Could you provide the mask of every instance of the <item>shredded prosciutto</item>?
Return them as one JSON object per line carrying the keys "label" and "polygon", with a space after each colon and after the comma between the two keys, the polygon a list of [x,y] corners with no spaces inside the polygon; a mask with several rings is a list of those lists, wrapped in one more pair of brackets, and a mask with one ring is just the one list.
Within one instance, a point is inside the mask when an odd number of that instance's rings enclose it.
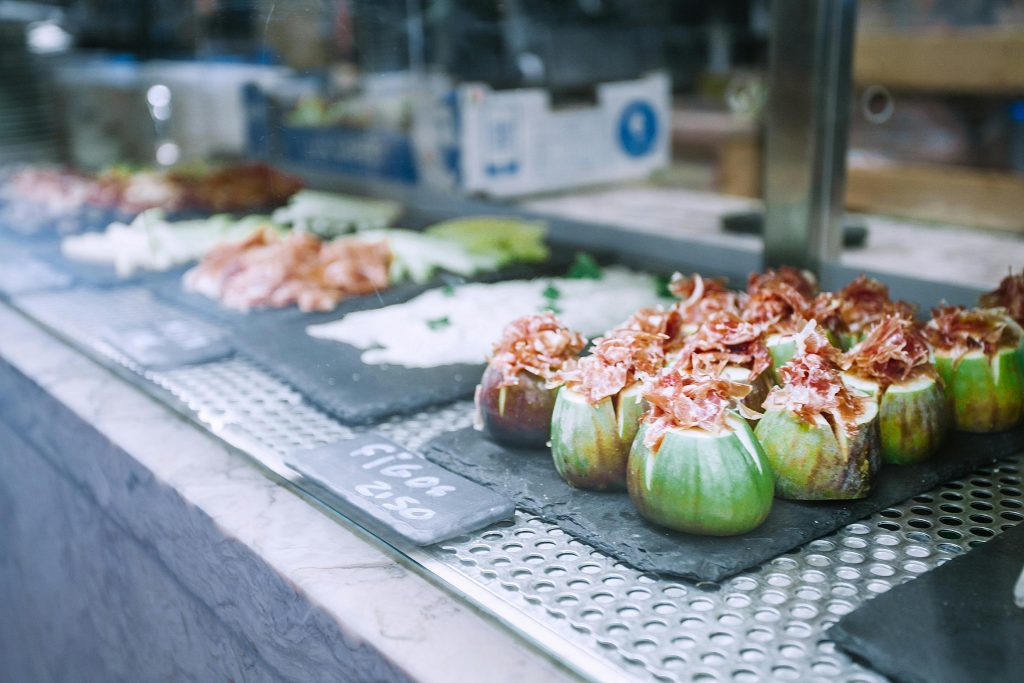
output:
{"label": "shredded prosciutto", "polygon": [[642,332],[653,334],[665,334],[669,316],[669,312],[659,308],[650,307],[639,309],[624,322],[612,330],[609,335],[616,335],[621,333]]}
{"label": "shredded prosciutto", "polygon": [[842,430],[850,435],[856,428],[855,421],[872,399],[866,396],[857,396],[848,390],[842,379],[843,361],[841,352],[829,343],[827,339],[818,329],[816,321],[810,321],[796,338],[797,350],[793,358],[778,370],[783,384],[772,389],[764,403],[764,408],[791,411],[803,420],[813,425],[819,416],[824,417],[834,430]]}
{"label": "shredded prosciutto", "polygon": [[810,307],[810,317],[815,320],[825,329],[835,334],[849,330],[841,314],[842,300],[830,292],[820,292],[812,301]]}
{"label": "shredded prosciutto", "polygon": [[[762,328],[768,333],[790,334],[799,331],[811,315],[812,298],[806,293],[807,287],[799,288],[792,282],[794,276],[785,277],[779,272],[774,271],[758,274],[752,274],[748,283],[748,297],[741,316],[747,321]],[[796,273],[801,273],[793,269],[788,269]]]}
{"label": "shredded prosciutto", "polygon": [[527,372],[548,381],[552,379],[567,361],[576,357],[587,343],[583,335],[566,328],[551,311],[517,318],[506,326],[500,340],[495,344],[488,364],[502,372],[501,386],[517,385],[520,372]]}
{"label": "shredded prosciutto", "polygon": [[878,323],[866,337],[846,354],[846,362],[852,374],[878,382],[883,389],[896,382],[902,382],[919,373],[935,374],[930,361],[930,348],[924,334],[912,321],[892,315]]}
{"label": "shredded prosciutto", "polygon": [[811,299],[819,292],[819,285],[813,274],[808,271],[798,269],[791,266],[783,266],[777,269],[770,269],[761,273],[750,273],[747,284],[747,293],[752,294],[763,285],[778,281],[784,282],[801,294],[806,299]]}
{"label": "shredded prosciutto", "polygon": [[924,328],[929,341],[936,350],[959,356],[972,351],[982,351],[988,355],[992,355],[1001,348],[1016,347],[1020,344],[1022,333],[1021,327],[1012,319],[1005,308],[981,308],[965,309],[961,307],[943,306],[932,310],[932,318]]}
{"label": "shredded prosciutto", "polygon": [[1001,307],[1007,309],[1008,314],[1019,324],[1024,324],[1024,270],[1019,274],[1014,274],[1012,271],[1002,279],[998,287],[994,290],[981,296],[980,303],[983,307],[990,308]]}
{"label": "shredded prosciutto", "polygon": [[293,232],[282,238],[269,228],[260,228],[243,240],[220,245],[208,252],[201,262],[184,275],[185,288],[221,301],[228,307],[243,310],[258,307],[284,307],[294,304],[304,311],[331,311],[343,298],[371,293],[389,287],[389,271],[392,255],[386,241],[370,241],[355,237],[343,238],[326,243],[308,233]]}
{"label": "shredded prosciutto", "polygon": [[552,381],[552,385],[563,384],[568,388],[582,394],[589,403],[594,404],[610,396],[614,396],[627,387],[638,381],[645,381],[658,373],[662,369],[664,362],[663,335],[639,331],[619,330],[614,334],[596,340],[590,355],[568,362]]}
{"label": "shredded prosciutto", "polygon": [[728,366],[742,367],[751,371],[751,378],[756,378],[771,365],[771,357],[763,341],[762,328],[743,320],[733,312],[719,312],[711,315],[695,334],[688,337],[674,366],[678,371],[689,374],[719,375]]}
{"label": "shredded prosciutto", "polygon": [[725,311],[739,314],[741,302],[741,294],[728,289],[722,279],[706,279],[698,274],[686,277],[677,272],[672,278],[669,288],[672,293],[681,299],[669,309],[664,333],[669,336],[665,346],[670,350],[675,350],[680,347],[685,336],[692,332],[714,313]]}
{"label": "shredded prosciutto", "polygon": [[846,331],[856,334],[868,331],[875,325],[888,316],[897,316],[913,322],[916,312],[912,304],[902,301],[893,301],[890,297],[888,287],[879,281],[861,274],[835,295],[838,305],[838,314],[842,325]]}
{"label": "shredded prosciutto", "polygon": [[677,298],[685,300],[693,298],[697,301],[706,293],[719,292],[724,293],[729,291],[724,278],[707,278],[695,273],[688,277],[677,271],[671,278],[667,289]]}
{"label": "shredded prosciutto", "polygon": [[644,388],[643,397],[648,401],[649,407],[642,420],[647,427],[644,436],[644,445],[653,450],[657,450],[668,431],[675,428],[698,428],[718,434],[726,428],[725,420],[729,410],[737,407],[739,403],[750,391],[750,386],[720,377],[698,376],[669,371],[661,374]]}

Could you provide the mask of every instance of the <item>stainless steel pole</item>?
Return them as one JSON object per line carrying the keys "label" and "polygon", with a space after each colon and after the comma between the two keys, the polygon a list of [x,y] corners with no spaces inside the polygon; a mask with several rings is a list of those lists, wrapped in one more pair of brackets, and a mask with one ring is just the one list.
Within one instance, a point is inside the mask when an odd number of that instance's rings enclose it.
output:
{"label": "stainless steel pole", "polygon": [[764,196],[766,204],[764,235],[764,259],[767,266],[788,264],[817,270],[822,263],[837,259],[841,245],[846,158],[851,95],[852,51],[856,17],[856,0],[773,0],[767,103],[765,117]]}

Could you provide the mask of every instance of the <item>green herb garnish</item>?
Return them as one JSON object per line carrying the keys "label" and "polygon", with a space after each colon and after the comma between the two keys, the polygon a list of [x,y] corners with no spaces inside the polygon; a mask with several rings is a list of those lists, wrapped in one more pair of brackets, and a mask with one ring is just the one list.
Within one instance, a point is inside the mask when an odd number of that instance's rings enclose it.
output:
{"label": "green herb garnish", "polygon": [[671,278],[668,276],[657,274],[653,276],[653,280],[657,296],[663,298],[672,298],[673,296],[669,288]]}
{"label": "green herb garnish", "polygon": [[443,295],[447,297],[451,297],[455,295],[455,287],[450,284],[445,284],[441,289]]}
{"label": "green herb garnish", "polygon": [[556,304],[556,301],[561,297],[561,292],[554,283],[549,282],[542,292],[542,295],[545,300],[544,305],[540,308],[540,312],[549,311],[557,315],[562,312]]}
{"label": "green herb garnish", "polygon": [[433,331],[439,330],[451,325],[451,322],[447,315],[439,318],[427,320],[425,321],[428,328]]}
{"label": "green herb garnish", "polygon": [[583,252],[578,252],[575,256],[574,261],[568,270],[567,277],[573,279],[589,279],[600,280],[603,276],[602,268],[590,254]]}

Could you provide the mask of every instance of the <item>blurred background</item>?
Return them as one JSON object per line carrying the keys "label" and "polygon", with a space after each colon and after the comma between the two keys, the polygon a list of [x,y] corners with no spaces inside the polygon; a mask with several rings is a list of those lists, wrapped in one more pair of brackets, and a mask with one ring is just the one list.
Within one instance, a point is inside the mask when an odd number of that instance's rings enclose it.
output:
{"label": "blurred background", "polygon": [[[642,228],[743,239],[760,228],[756,219],[764,178],[764,119],[771,24],[770,0],[627,2],[623,0],[291,0],[69,0],[38,2],[0,0],[0,159],[3,163],[54,162],[94,171],[118,164],[171,166],[201,160],[247,157],[302,169],[344,173],[514,201],[548,212]],[[938,277],[941,258],[969,261],[956,275],[968,283],[989,285],[1024,258],[1019,242],[1024,226],[1024,3],[1016,0],[864,0],[859,3],[849,115],[845,208],[867,216],[849,220],[845,259],[851,265]],[[605,121],[626,102],[639,102],[609,138]]]}

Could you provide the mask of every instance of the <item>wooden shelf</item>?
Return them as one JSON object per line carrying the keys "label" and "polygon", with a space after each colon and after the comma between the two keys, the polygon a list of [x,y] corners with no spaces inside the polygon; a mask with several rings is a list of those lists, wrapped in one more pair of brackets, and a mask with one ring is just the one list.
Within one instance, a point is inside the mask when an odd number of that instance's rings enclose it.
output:
{"label": "wooden shelf", "polygon": [[996,95],[1024,95],[1024,28],[986,28],[982,29],[958,29],[868,32],[857,36],[854,63],[854,80],[858,86],[883,85],[894,90],[957,94]]}
{"label": "wooden shelf", "polygon": [[949,166],[918,164],[892,163],[881,165],[851,165],[848,170],[846,201],[847,208],[873,213],[880,213],[945,223],[969,225],[1024,234],[1024,174]]}

